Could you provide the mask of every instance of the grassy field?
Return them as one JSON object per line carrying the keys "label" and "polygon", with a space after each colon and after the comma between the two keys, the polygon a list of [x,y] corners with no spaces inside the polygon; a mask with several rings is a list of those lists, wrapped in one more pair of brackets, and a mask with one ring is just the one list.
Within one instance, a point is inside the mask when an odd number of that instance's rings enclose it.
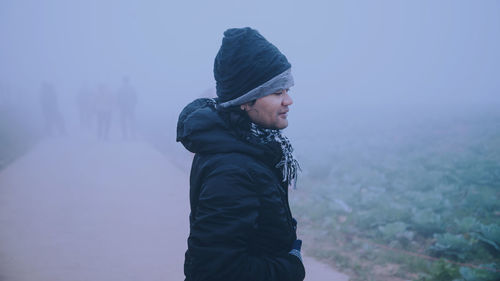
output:
{"label": "grassy field", "polygon": [[357,134],[345,135],[317,136],[313,139],[303,141],[297,150],[301,150],[300,158],[304,172],[300,179],[299,186],[291,203],[294,213],[302,224],[301,231],[310,254],[330,263],[351,276],[355,280],[403,280],[438,281],[455,280],[476,281],[500,280],[500,187],[500,114],[465,114],[446,119],[430,120]]}

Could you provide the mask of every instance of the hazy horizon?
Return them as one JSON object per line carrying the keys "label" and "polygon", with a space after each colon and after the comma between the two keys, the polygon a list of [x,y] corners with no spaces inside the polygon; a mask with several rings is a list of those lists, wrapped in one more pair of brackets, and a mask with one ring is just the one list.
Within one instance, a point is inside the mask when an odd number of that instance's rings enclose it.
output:
{"label": "hazy horizon", "polygon": [[83,83],[95,87],[102,82],[112,89],[118,88],[122,76],[128,76],[140,95],[144,112],[179,111],[188,102],[214,86],[213,71],[213,60],[221,42],[224,30],[231,27],[250,26],[257,29],[283,52],[291,62],[296,83],[291,92],[294,101],[292,118],[365,105],[382,110],[402,106],[410,109],[416,105],[432,105],[445,109],[451,106],[486,105],[499,102],[500,32],[500,2],[496,1],[378,1],[356,1],[268,2],[220,1],[195,3],[159,1],[51,1],[3,1],[0,5],[0,38],[4,42],[0,56],[0,84],[16,95],[23,92],[36,95],[43,80],[53,83],[62,100],[71,103]]}

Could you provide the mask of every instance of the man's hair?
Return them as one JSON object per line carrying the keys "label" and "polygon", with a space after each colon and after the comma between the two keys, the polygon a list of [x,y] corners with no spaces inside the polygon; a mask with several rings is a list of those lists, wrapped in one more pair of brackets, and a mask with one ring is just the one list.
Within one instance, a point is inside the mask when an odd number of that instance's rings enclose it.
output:
{"label": "man's hair", "polygon": [[[246,111],[240,109],[240,105],[235,106],[224,108],[217,106],[217,112],[230,128],[240,137],[246,139],[250,131],[251,125],[251,121]],[[256,100],[250,102],[251,105],[255,104]]]}

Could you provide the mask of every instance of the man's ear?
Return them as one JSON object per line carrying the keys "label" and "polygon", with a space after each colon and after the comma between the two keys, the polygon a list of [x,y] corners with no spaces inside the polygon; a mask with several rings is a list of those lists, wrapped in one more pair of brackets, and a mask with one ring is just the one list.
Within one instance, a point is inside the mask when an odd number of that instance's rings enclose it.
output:
{"label": "man's ear", "polygon": [[241,110],[246,111],[248,111],[248,107],[250,103],[251,102],[247,102],[241,105],[240,106]]}

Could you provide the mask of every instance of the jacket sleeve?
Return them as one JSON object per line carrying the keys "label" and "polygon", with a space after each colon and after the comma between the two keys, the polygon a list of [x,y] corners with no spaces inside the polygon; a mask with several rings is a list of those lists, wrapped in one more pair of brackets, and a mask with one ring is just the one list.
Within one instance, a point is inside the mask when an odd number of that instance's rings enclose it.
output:
{"label": "jacket sleeve", "polygon": [[223,171],[215,172],[208,176],[201,189],[194,222],[191,226],[190,236],[188,241],[189,253],[192,263],[190,267],[192,281],[231,280],[247,281],[252,280],[272,281],[279,280],[302,281],[305,275],[304,268],[301,261],[295,256],[288,254],[280,256],[253,256],[248,253],[249,243],[256,230],[260,203],[253,181],[244,169],[234,167]]}

